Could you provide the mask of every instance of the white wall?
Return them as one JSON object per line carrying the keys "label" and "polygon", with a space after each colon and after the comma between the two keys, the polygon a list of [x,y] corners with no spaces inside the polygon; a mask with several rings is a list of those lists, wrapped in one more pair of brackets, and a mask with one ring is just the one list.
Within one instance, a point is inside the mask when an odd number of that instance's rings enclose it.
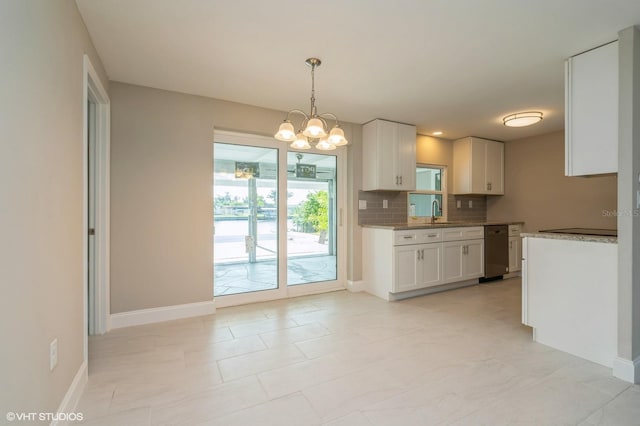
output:
{"label": "white wall", "polygon": [[[3,421],[6,412],[55,412],[83,361],[83,204],[83,54],[88,53],[106,88],[107,78],[73,0],[3,0],[0,4],[0,188],[0,415]],[[59,362],[54,371],[49,372],[49,342],[58,338]]]}

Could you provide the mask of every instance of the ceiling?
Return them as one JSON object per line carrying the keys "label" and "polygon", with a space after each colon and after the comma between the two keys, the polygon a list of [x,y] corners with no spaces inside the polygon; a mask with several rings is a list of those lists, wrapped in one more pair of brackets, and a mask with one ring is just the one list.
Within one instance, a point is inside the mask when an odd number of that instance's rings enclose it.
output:
{"label": "ceiling", "polygon": [[[418,125],[418,133],[427,134],[442,129],[444,138],[453,139],[470,135],[506,141],[564,129],[564,59],[616,39],[618,31],[640,23],[640,0],[480,0],[326,0],[322,2],[302,0],[75,0],[111,80],[188,93],[285,111],[295,108],[309,110],[310,70],[303,61],[314,55],[324,62],[316,71],[316,94],[318,111],[334,113],[342,120],[361,124],[377,117]],[[500,119],[509,113],[537,109],[546,115],[541,123],[525,128],[506,128]]]}

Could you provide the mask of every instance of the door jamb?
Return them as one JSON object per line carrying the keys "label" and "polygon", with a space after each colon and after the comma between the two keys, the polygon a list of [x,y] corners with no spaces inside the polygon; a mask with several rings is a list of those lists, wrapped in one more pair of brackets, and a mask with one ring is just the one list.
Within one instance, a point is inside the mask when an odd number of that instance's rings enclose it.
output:
{"label": "door jamb", "polygon": [[84,360],[88,361],[88,263],[88,187],[88,113],[88,103],[90,96],[96,105],[96,129],[95,133],[96,151],[95,166],[96,170],[95,201],[95,233],[96,249],[95,256],[96,288],[94,305],[96,310],[95,332],[101,334],[110,330],[110,280],[109,276],[110,264],[109,254],[110,250],[109,230],[110,216],[110,99],[89,57],[85,54],[83,58],[83,139],[82,143],[83,157],[83,253],[82,262],[83,278],[84,332]]}

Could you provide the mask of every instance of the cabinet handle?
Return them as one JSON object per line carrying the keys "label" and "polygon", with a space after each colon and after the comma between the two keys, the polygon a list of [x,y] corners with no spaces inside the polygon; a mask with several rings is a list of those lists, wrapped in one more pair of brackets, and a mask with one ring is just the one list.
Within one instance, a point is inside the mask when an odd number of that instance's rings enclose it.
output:
{"label": "cabinet handle", "polygon": [[509,248],[512,249],[513,247],[513,241],[510,241],[509,244]]}
{"label": "cabinet handle", "polygon": [[464,255],[468,254],[468,246],[464,245],[466,246],[463,246],[463,253]]}
{"label": "cabinet handle", "polygon": [[437,237],[437,234],[428,234],[428,237],[431,238]]}
{"label": "cabinet handle", "polygon": [[404,184],[403,183],[403,176],[400,176],[400,185]]}
{"label": "cabinet handle", "polygon": [[488,183],[487,184],[487,190],[491,191],[492,189],[492,183],[490,182]]}
{"label": "cabinet handle", "polygon": [[413,235],[406,235],[402,238],[407,239],[413,239]]}

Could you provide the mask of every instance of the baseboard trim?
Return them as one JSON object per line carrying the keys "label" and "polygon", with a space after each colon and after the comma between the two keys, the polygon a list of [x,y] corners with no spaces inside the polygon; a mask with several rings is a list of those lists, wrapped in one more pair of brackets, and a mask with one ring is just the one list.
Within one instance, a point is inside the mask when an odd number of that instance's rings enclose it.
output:
{"label": "baseboard trim", "polygon": [[389,293],[389,301],[396,301],[418,296],[420,296],[446,291],[453,290],[474,285],[478,285],[478,279],[474,279],[470,280],[450,283],[433,287],[429,287],[421,289],[403,292],[401,293]]}
{"label": "baseboard trim", "polygon": [[110,323],[111,329],[115,329],[139,325],[154,323],[213,314],[215,313],[215,305],[213,300],[211,301],[201,302],[138,310],[112,314],[110,318]]}
{"label": "baseboard trim", "polygon": [[361,280],[357,281],[347,280],[347,290],[350,292],[361,292],[365,290],[365,286],[363,281]]}
{"label": "baseboard trim", "polygon": [[640,357],[638,357],[633,361],[617,357],[613,361],[613,376],[630,383],[640,384]]}
{"label": "baseboard trim", "polygon": [[[66,393],[57,411],[58,415],[55,417],[64,417],[74,412],[83,393],[88,380],[88,365],[86,359],[80,367]],[[70,422],[66,420],[58,420],[57,418],[51,422],[50,426],[61,426],[70,424]]]}

